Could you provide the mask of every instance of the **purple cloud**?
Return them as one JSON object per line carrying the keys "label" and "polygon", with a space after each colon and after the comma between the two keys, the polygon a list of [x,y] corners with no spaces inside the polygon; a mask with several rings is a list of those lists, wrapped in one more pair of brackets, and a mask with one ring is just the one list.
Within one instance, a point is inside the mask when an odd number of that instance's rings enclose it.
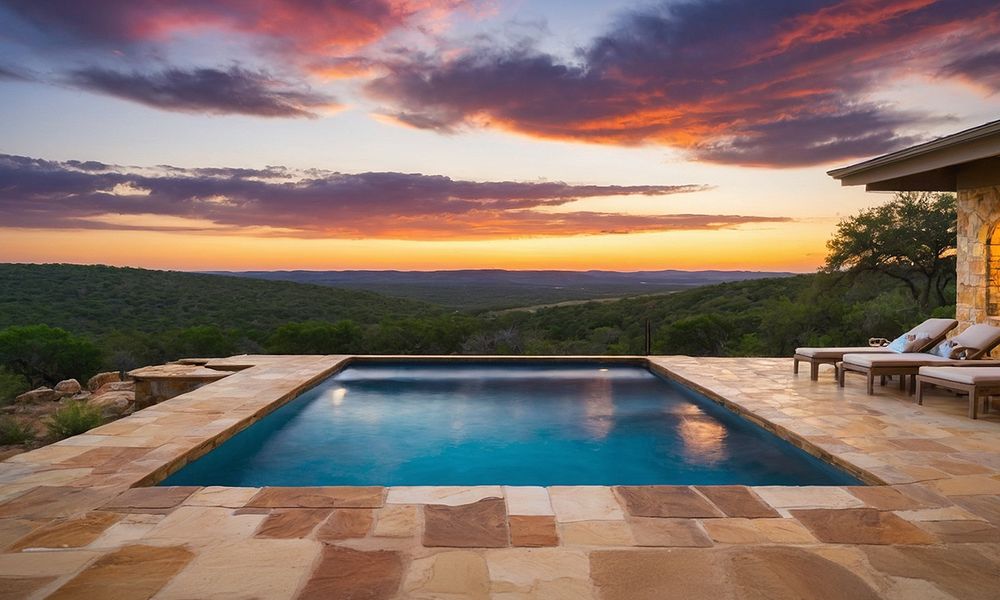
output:
{"label": "purple cloud", "polygon": [[[480,239],[533,236],[556,236],[727,228],[745,224],[781,222],[789,219],[757,216],[696,214],[637,215],[567,210],[563,207],[578,199],[609,196],[642,196],[661,197],[704,190],[704,185],[574,185],[560,182],[466,181],[435,175],[380,172],[349,174],[325,171],[300,172],[279,167],[260,169],[183,169],[174,167],[138,168],[77,161],[58,162],[0,154],[0,211],[8,228],[175,229],[302,237],[429,239]],[[149,216],[162,218],[159,225]]]}
{"label": "purple cloud", "polygon": [[227,70],[205,68],[190,70],[171,69],[154,74],[125,73],[95,68],[74,71],[67,80],[73,86],[170,111],[221,114],[241,114],[268,117],[315,117],[317,109],[333,105],[334,101],[331,96],[293,87],[263,72],[246,70],[238,67],[231,67]]}

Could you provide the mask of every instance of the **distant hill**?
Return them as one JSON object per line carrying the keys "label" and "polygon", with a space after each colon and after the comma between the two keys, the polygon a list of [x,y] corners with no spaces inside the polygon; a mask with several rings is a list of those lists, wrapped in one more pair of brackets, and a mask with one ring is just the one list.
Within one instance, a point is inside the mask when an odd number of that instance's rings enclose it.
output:
{"label": "distant hill", "polygon": [[784,272],[725,271],[714,270],[696,271],[669,270],[626,272],[592,270],[587,271],[533,270],[519,271],[497,270],[397,271],[348,270],[344,271],[295,271],[278,271],[212,272],[212,274],[259,279],[288,281],[371,291],[387,295],[424,301],[459,310],[488,310],[554,304],[570,301],[631,297],[668,292],[719,283],[791,276]]}
{"label": "distant hill", "polygon": [[42,324],[63,328],[79,334],[102,335],[118,328],[152,333],[200,325],[268,332],[287,322],[313,320],[334,321],[348,318],[360,323],[375,323],[387,317],[435,315],[442,312],[440,308],[417,301],[388,297],[366,291],[252,279],[237,279],[204,274],[113,267],[58,264],[0,264],[0,329],[11,325]]}

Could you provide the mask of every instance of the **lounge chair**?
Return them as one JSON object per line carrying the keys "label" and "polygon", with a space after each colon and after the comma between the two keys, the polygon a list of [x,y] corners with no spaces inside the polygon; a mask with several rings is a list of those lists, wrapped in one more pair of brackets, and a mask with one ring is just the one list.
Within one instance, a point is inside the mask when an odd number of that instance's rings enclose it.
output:
{"label": "lounge chair", "polygon": [[[802,347],[796,349],[793,359],[793,372],[798,375],[800,362],[807,362],[810,366],[810,378],[814,381],[818,379],[818,369],[821,364],[831,364],[835,366],[834,376],[839,377],[835,365],[843,360],[844,355],[849,354],[863,353],[883,354],[895,352],[888,347],[889,341],[874,338],[869,341],[869,346],[846,347]],[[948,332],[957,327],[958,323],[955,319],[937,318],[928,319],[900,337],[915,336],[926,334],[927,338],[920,337],[922,342],[917,351],[929,350],[945,339]]]}
{"label": "lounge chair", "polygon": [[939,387],[967,394],[969,403],[969,418],[976,419],[978,415],[980,397],[984,399],[984,411],[989,411],[993,395],[1000,395],[1000,367],[921,367],[916,378],[916,395],[918,404],[923,404],[923,395],[926,387],[930,386]]}
{"label": "lounge chair", "polygon": [[937,366],[971,367],[992,366],[1000,366],[1000,360],[981,360],[1000,344],[1000,327],[978,324],[970,327],[950,340],[956,350],[961,352],[961,358],[950,358],[926,352],[917,352],[874,354],[857,353],[844,355],[843,359],[838,365],[839,386],[844,387],[846,372],[857,372],[867,376],[867,391],[869,395],[874,395],[874,377],[897,375],[910,378],[908,393],[912,393],[920,367]]}

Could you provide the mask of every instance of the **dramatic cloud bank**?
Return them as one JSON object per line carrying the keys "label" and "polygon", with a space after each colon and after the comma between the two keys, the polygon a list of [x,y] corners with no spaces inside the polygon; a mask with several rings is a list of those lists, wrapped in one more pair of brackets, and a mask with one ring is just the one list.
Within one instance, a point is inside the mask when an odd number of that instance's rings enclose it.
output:
{"label": "dramatic cloud bank", "polygon": [[753,223],[781,222],[789,219],[753,216],[692,214],[644,215],[557,210],[578,199],[611,196],[664,196],[701,191],[704,185],[574,185],[558,182],[483,182],[454,180],[444,176],[383,172],[348,174],[315,170],[300,172],[277,166],[265,169],[183,168],[164,166],[146,169],[77,161],[58,162],[0,154],[0,212],[5,227],[176,230],[305,237],[425,239],[476,239],[718,229]]}
{"label": "dramatic cloud bank", "polygon": [[631,12],[570,61],[536,50],[530,43],[507,48],[488,40],[457,55],[405,56],[389,64],[390,73],[370,83],[367,90],[393,107],[388,114],[411,126],[447,132],[470,126],[499,127],[540,137],[622,145],[656,143],[687,150],[694,158],[715,162],[762,166],[808,165],[885,152],[914,142],[913,132],[941,116],[903,112],[870,100],[868,96],[887,80],[907,74],[963,76],[999,91],[1000,7],[995,0],[758,0],[721,0],[709,2],[668,3]]}

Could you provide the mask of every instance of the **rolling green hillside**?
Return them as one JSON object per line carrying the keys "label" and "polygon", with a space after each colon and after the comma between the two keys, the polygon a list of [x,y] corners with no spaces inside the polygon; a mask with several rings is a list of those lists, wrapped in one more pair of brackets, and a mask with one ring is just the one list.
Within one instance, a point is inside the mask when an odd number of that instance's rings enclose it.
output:
{"label": "rolling green hillside", "polygon": [[442,309],[422,302],[392,298],[369,292],[295,283],[143,269],[54,264],[0,264],[0,329],[12,325],[44,324],[65,329],[77,334],[100,336],[115,330],[132,330],[151,333],[202,325],[268,332],[287,322],[315,320],[332,322],[347,319],[360,323],[375,323],[388,317],[425,316],[440,314]]}

